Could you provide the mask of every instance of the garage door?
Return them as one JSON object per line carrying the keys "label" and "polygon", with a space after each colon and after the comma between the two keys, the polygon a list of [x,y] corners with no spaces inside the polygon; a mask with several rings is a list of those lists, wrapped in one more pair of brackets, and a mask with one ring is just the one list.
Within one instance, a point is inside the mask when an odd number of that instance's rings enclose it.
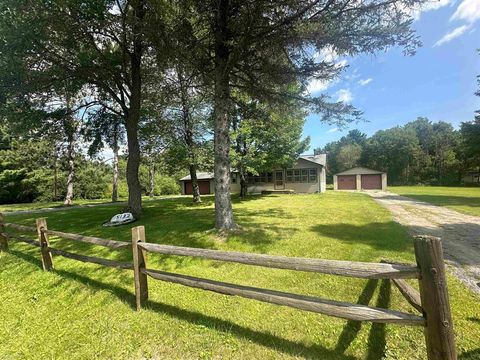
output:
{"label": "garage door", "polygon": [[382,188],[381,183],[381,176],[380,174],[376,174],[374,175],[361,175],[361,179],[362,189],[380,189]]}
{"label": "garage door", "polygon": [[[210,181],[206,180],[208,181],[198,181],[199,188],[200,192],[201,195],[210,194]],[[191,195],[193,192],[192,182],[190,181],[186,181],[185,184],[185,194],[187,195]]]}
{"label": "garage door", "polygon": [[341,190],[355,190],[356,188],[356,175],[340,175],[337,177],[337,181],[338,189]]}

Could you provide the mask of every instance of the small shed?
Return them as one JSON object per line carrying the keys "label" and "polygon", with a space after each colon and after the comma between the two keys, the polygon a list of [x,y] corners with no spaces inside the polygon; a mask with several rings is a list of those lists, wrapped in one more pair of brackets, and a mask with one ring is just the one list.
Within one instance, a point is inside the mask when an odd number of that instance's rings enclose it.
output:
{"label": "small shed", "polygon": [[387,186],[387,173],[363,167],[354,167],[354,168],[338,173],[333,176],[334,190],[386,190]]}
{"label": "small shed", "polygon": [[[201,195],[212,194],[214,191],[213,184],[214,174],[207,172],[197,172],[197,179],[199,190]],[[180,179],[182,194],[187,195],[192,195],[193,191],[192,183],[190,175],[189,175]]]}

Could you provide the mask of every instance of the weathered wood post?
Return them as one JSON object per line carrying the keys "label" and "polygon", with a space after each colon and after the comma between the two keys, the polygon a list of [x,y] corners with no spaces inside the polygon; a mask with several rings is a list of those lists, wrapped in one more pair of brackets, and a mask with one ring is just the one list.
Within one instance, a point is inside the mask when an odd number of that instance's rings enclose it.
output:
{"label": "weathered wood post", "polygon": [[422,306],[426,322],[425,334],[427,349],[427,355],[429,360],[457,360],[451,312],[448,295],[443,252],[440,238],[426,235],[414,237],[414,245],[417,264],[420,270],[420,275],[419,284]]}
{"label": "weathered wood post", "polygon": [[138,246],[138,243],[142,242],[146,242],[145,234],[145,230],[144,226],[140,226],[132,228],[132,251],[133,255],[134,275],[136,305],[136,310],[140,310],[148,298],[148,286],[147,275],[141,271],[146,268],[146,251]]}
{"label": "weathered wood post", "polygon": [[4,252],[8,251],[8,239],[5,233],[4,217],[3,213],[0,213],[0,251]]}
{"label": "weathered wood post", "polygon": [[45,218],[37,218],[36,221],[37,231],[40,244],[41,257],[43,269],[47,271],[53,269],[53,262],[51,253],[49,249],[49,243],[48,234],[41,230],[47,230],[47,222]]}

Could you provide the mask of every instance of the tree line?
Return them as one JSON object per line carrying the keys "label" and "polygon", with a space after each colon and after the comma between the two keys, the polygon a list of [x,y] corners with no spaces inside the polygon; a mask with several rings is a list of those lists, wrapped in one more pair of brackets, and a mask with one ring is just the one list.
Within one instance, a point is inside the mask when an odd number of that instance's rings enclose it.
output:
{"label": "tree line", "polygon": [[356,166],[363,166],[387,172],[389,184],[394,185],[411,185],[415,184],[434,185],[461,185],[463,177],[467,171],[472,170],[480,171],[480,119],[478,114],[473,122],[463,122],[457,131],[451,124],[443,121],[433,122],[425,118],[419,118],[404,125],[378,131],[370,137],[356,129],[350,131],[338,141],[330,142],[323,147],[314,150],[318,153],[327,153],[328,174],[330,178],[334,174]]}
{"label": "tree line", "polygon": [[[142,187],[140,172],[142,162],[147,162],[149,170],[155,172],[156,155],[169,153],[179,157],[179,166],[187,165],[192,178],[195,202],[200,199],[195,179],[196,170],[204,166],[205,147],[213,145],[213,168],[215,176],[215,225],[218,230],[235,229],[229,189],[232,163],[242,172],[258,171],[276,158],[268,155],[270,151],[284,154],[276,162],[288,162],[305,144],[298,131],[306,111],[321,114],[323,122],[341,125],[360,119],[362,114],[351,105],[334,101],[324,94],[314,96],[306,90],[310,80],[330,81],[340,76],[343,69],[328,52],[341,56],[382,51],[394,45],[402,46],[406,54],[413,54],[420,43],[411,25],[414,14],[427,0],[377,0],[352,2],[348,0],[288,0],[275,2],[260,0],[184,0],[180,1],[146,0],[0,0],[0,115],[2,126],[15,141],[46,140],[55,139],[54,144],[62,144],[63,163],[67,172],[65,202],[70,204],[74,196],[74,185],[82,166],[78,161],[80,150],[87,147],[92,154],[107,146],[115,153],[123,136],[127,147],[125,177],[128,188],[129,210],[139,217],[142,211]],[[118,160],[113,160],[114,173],[118,174]],[[290,141],[289,146],[279,146],[280,141]]]}

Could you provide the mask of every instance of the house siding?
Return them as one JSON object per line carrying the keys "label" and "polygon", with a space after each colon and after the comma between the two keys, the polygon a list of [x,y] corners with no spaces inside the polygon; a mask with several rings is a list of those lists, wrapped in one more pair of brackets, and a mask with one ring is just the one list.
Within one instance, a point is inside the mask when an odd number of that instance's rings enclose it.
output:
{"label": "house siding", "polygon": [[[285,182],[285,190],[292,190],[297,193],[315,193],[320,192],[322,193],[326,191],[326,171],[324,166],[302,159],[298,159],[296,163],[288,169],[317,169],[317,181],[312,183],[296,182],[286,182],[286,169],[278,169],[272,170],[274,179],[272,183],[262,183],[248,184],[248,194],[260,193],[263,191],[280,190],[275,187],[275,181],[276,171],[283,171],[283,178]],[[230,187],[231,193],[239,193],[241,188],[239,175],[235,173],[231,175],[237,177],[236,183],[231,182]],[[214,179],[210,179],[210,193],[214,195],[215,191]],[[185,191],[184,181],[181,181],[181,188],[183,196]]]}
{"label": "house siding", "polygon": [[[292,182],[285,182],[285,190],[292,190],[297,193],[311,193],[322,192],[322,193],[326,191],[326,173],[325,168],[321,165],[317,164],[301,159],[299,159],[290,169],[317,169],[317,181],[313,183],[306,183],[300,182],[296,183]],[[262,183],[250,185],[248,187],[248,193],[252,194],[255,193],[260,193],[265,190],[268,191],[275,190],[275,178],[273,183]],[[284,179],[286,178],[285,173],[285,169],[274,169],[273,172],[275,177],[275,172],[279,170],[284,170]]]}

